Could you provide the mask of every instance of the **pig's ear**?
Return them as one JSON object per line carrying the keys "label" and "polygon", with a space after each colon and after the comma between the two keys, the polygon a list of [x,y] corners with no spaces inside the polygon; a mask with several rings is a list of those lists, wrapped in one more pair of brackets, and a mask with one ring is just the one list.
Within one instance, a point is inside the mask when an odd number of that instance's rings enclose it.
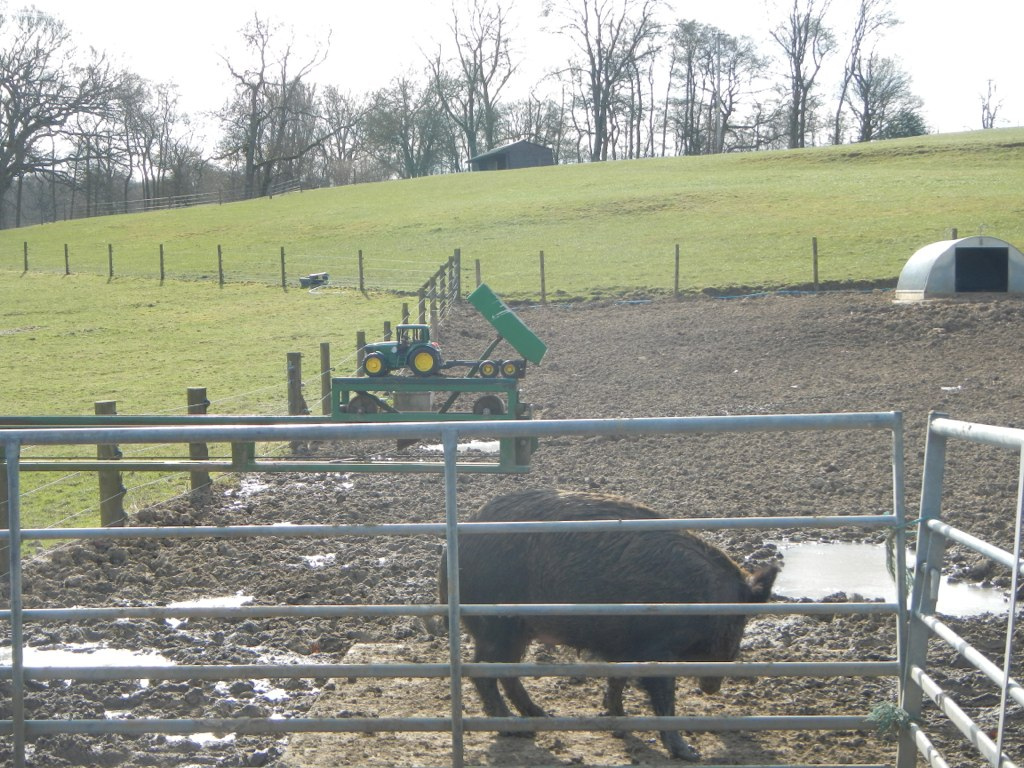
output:
{"label": "pig's ear", "polygon": [[748,577],[748,584],[751,589],[751,602],[767,602],[770,597],[773,586],[777,575],[780,569],[778,565],[772,564],[758,570]]}

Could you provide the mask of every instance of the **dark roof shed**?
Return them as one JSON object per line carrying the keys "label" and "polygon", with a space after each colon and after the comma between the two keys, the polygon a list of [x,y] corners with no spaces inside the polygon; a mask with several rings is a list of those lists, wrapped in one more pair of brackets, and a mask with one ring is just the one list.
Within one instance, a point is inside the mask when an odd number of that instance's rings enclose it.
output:
{"label": "dark roof shed", "polygon": [[526,140],[520,140],[478,155],[470,160],[471,169],[475,171],[502,170],[554,165],[553,150],[549,147]]}

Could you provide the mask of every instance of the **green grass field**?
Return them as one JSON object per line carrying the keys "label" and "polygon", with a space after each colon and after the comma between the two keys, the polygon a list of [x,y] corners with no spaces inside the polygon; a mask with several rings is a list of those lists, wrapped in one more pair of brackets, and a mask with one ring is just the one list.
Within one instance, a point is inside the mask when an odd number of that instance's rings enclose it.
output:
{"label": "green grass field", "polygon": [[[447,176],[311,191],[249,202],[53,223],[0,232],[0,341],[6,363],[0,373],[0,413],[20,415],[89,414],[96,400],[116,399],[121,413],[184,413],[186,387],[207,386],[213,413],[285,413],[285,355],[303,352],[308,401],[316,409],[319,342],[331,341],[335,368],[342,374],[353,368],[356,330],[375,339],[385,320],[398,321],[405,292],[415,290],[458,248],[462,252],[464,285],[472,286],[477,261],[484,280],[507,300],[536,300],[540,290],[539,254],[543,250],[547,296],[559,299],[665,294],[673,290],[675,246],[681,248],[680,286],[683,291],[777,289],[811,282],[811,238],[819,240],[819,279],[828,285],[853,281],[894,282],[906,260],[920,247],[952,235],[988,234],[1019,245],[1024,242],[1020,179],[1024,177],[1024,129],[1006,129],[809,150],[619,162]],[[40,490],[31,508],[36,521],[63,519],[67,504],[86,504],[75,492]],[[298,289],[299,275],[329,271],[333,287],[316,293]],[[358,251],[363,252],[367,293],[356,290]],[[281,248],[285,249],[289,290],[281,288]],[[218,245],[226,284],[218,282]],[[162,245],[166,280],[158,280]]]}

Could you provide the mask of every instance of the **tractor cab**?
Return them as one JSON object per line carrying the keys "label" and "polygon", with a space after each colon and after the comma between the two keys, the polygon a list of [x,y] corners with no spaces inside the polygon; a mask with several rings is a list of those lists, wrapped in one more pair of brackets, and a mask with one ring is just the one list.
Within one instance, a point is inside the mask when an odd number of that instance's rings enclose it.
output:
{"label": "tractor cab", "polygon": [[396,334],[397,343],[400,348],[407,348],[415,344],[426,344],[430,342],[430,329],[429,325],[421,324],[398,324]]}

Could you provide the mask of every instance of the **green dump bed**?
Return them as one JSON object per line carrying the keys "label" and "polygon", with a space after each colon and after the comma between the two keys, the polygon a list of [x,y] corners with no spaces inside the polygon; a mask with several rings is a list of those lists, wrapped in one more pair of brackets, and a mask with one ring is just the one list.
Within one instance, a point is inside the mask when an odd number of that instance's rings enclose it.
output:
{"label": "green dump bed", "polygon": [[481,284],[468,296],[468,300],[495,329],[523,358],[535,364],[539,364],[547,350],[546,346],[496,294],[485,284]]}

